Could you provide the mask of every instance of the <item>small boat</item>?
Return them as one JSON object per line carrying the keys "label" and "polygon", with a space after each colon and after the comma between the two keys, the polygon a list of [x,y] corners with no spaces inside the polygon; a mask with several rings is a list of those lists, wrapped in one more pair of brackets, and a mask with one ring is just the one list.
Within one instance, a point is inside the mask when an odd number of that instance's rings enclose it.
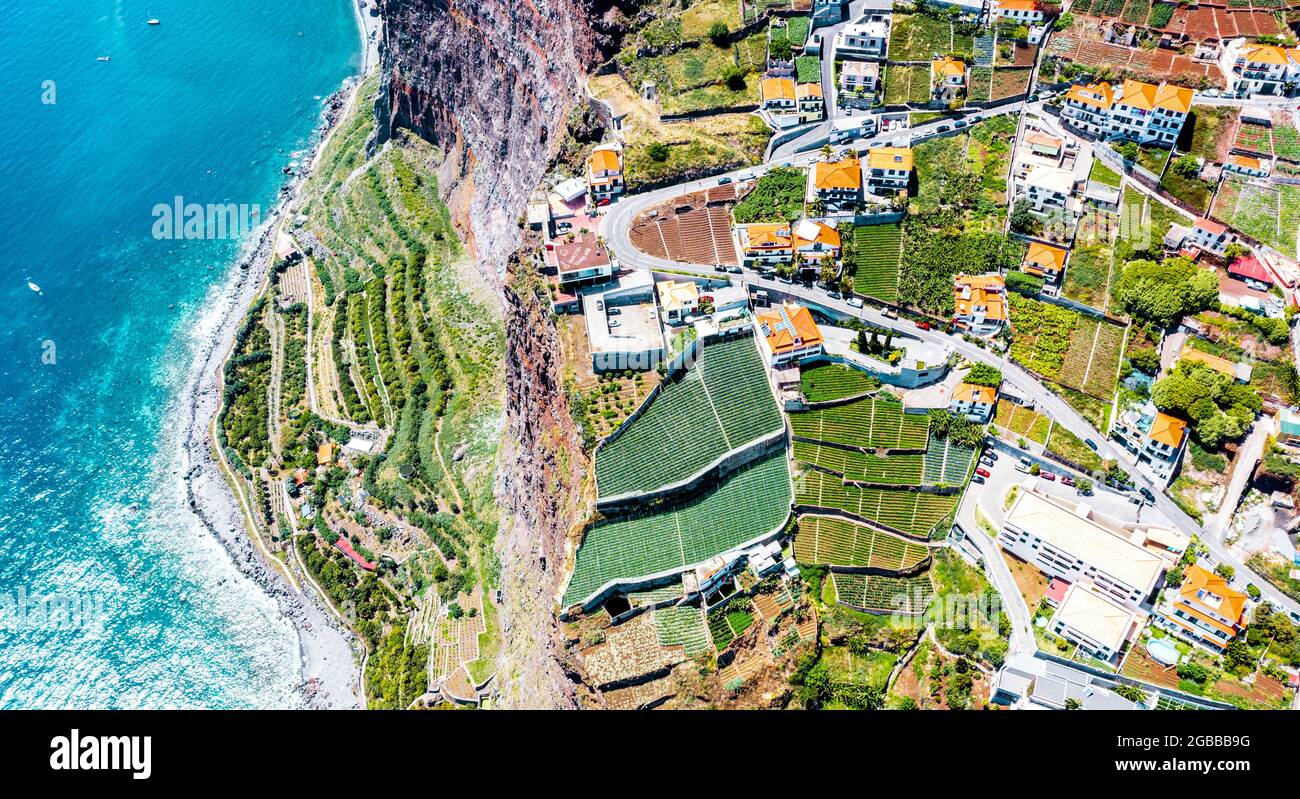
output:
{"label": "small boat", "polygon": [[157,26],[161,24],[159,19],[154,18],[147,20],[147,24],[151,26]]}
{"label": "small boat", "polygon": [[101,56],[96,59],[100,62],[107,62],[111,61],[111,57],[109,56]]}
{"label": "small boat", "polygon": [[27,283],[28,288],[34,292],[39,294],[43,293],[40,287],[29,279]]}

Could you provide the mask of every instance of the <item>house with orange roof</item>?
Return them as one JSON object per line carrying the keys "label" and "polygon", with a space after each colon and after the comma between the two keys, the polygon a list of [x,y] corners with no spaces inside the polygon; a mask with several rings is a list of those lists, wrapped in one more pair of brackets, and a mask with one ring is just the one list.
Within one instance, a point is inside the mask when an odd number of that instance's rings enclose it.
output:
{"label": "house with orange roof", "polygon": [[1067,251],[1059,247],[1036,241],[1030,241],[1022,267],[1023,272],[1041,277],[1051,282],[1056,282],[1064,271],[1067,255]]}
{"label": "house with orange roof", "polygon": [[1244,37],[1227,42],[1219,58],[1219,66],[1225,80],[1227,92],[1238,97],[1259,96],[1285,96],[1293,93],[1296,80],[1300,75],[1300,53],[1294,49],[1271,45],[1248,42]]}
{"label": "house with orange roof", "polygon": [[997,401],[998,389],[994,387],[983,386],[962,382],[954,388],[949,405],[949,410],[955,413],[963,415],[973,422],[984,424],[990,420]]}
{"label": "house with orange roof", "polygon": [[863,173],[861,161],[856,156],[835,161],[825,161],[817,163],[814,167],[808,190],[808,201],[821,200],[828,213],[856,210],[863,204]]}
{"label": "house with orange roof", "polygon": [[795,90],[799,120],[802,125],[810,122],[819,121],[824,117],[824,100],[822,88],[818,82],[798,83]]}
{"label": "house with orange roof", "polygon": [[328,441],[319,445],[317,453],[317,466],[330,466],[333,462],[336,445],[332,441]]}
{"label": "house with orange roof", "polygon": [[1193,245],[1216,255],[1223,256],[1226,251],[1226,246],[1230,239],[1227,227],[1219,222],[1206,218],[1197,218],[1190,231],[1189,240]]}
{"label": "house with orange roof", "polygon": [[841,249],[841,237],[838,229],[822,222],[811,220],[801,220],[794,228],[793,244],[796,253],[800,255],[804,262],[819,262],[828,259],[833,261],[839,257]]}
{"label": "house with orange roof", "polygon": [[967,67],[965,62],[946,55],[931,62],[931,80],[932,92],[931,99],[936,102],[950,103],[963,97],[965,92]]}
{"label": "house with orange roof", "polygon": [[1163,600],[1156,607],[1154,617],[1157,624],[1184,639],[1218,653],[1224,652],[1230,642],[1239,636],[1247,627],[1246,612],[1248,597],[1245,593],[1232,588],[1224,577],[1197,564],[1191,564],[1184,573],[1182,584],[1176,589],[1165,589]]}
{"label": "house with orange roof", "polygon": [[1271,162],[1266,159],[1240,154],[1232,154],[1223,165],[1224,170],[1253,177],[1267,177],[1271,171]]}
{"label": "house with orange roof", "polygon": [[867,185],[872,192],[908,190],[914,166],[914,155],[911,147],[873,147],[868,150],[866,169],[865,173]]}
{"label": "house with orange roof", "polygon": [[1179,363],[1184,361],[1200,364],[1242,383],[1248,383],[1252,376],[1252,370],[1249,364],[1240,363],[1196,349],[1189,342],[1184,345],[1178,357]]}
{"label": "house with orange roof", "polygon": [[769,77],[761,80],[760,85],[760,98],[763,110],[779,113],[787,113],[795,111],[797,107],[795,83],[793,79],[781,77]]}
{"label": "house with orange roof", "polygon": [[1113,422],[1111,436],[1136,456],[1138,469],[1154,480],[1167,483],[1172,479],[1189,437],[1189,428],[1187,422],[1159,411],[1152,402],[1148,401],[1125,409]]}
{"label": "house with orange roof", "polygon": [[593,202],[598,205],[607,204],[624,191],[622,151],[617,145],[601,145],[594,150],[587,160],[587,185]]}
{"label": "house with orange roof", "polygon": [[787,302],[755,315],[755,324],[758,330],[758,340],[769,365],[774,367],[799,361],[804,358],[820,355],[824,352],[824,338],[808,308]]}
{"label": "house with orange roof", "polygon": [[954,325],[976,335],[991,335],[997,332],[1006,324],[1008,320],[1004,278],[998,274],[977,276],[958,274],[954,282],[955,304]]}
{"label": "house with orange roof", "polygon": [[743,267],[760,269],[769,268],[791,263],[793,258],[793,238],[790,225],[786,223],[740,225],[736,226],[737,245],[742,257]]}
{"label": "house with orange roof", "polygon": [[1043,8],[1039,0],[994,0],[991,11],[998,20],[1004,19],[1020,24],[1028,25],[1041,23],[1045,17]]}
{"label": "house with orange roof", "polygon": [[1120,136],[1142,143],[1155,142],[1168,147],[1176,141],[1194,102],[1195,90],[1168,83],[1155,85],[1135,80],[1126,80],[1117,88],[1105,83],[1076,86],[1067,91],[1063,101],[1062,118],[1068,124],[1097,136]]}

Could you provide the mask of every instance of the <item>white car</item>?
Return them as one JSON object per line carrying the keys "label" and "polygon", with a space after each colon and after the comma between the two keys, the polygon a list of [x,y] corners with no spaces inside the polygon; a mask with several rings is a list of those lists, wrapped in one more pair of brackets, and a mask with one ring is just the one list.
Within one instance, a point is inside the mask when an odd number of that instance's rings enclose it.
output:
{"label": "white car", "polygon": [[865,305],[862,299],[857,297],[851,297],[845,302],[851,307],[857,308],[861,308]]}

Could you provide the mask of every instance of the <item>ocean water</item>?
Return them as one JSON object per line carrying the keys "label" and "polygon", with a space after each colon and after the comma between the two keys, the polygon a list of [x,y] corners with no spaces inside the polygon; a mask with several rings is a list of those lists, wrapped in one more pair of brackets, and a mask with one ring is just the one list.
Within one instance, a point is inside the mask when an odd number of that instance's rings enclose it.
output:
{"label": "ocean water", "polygon": [[281,0],[273,4],[223,0],[0,0],[0,394],[0,707],[267,707],[293,703],[298,651],[293,630],[255,585],[238,574],[221,548],[186,509],[175,440],[176,397],[191,366],[205,295],[230,278],[239,240],[156,240],[154,205],[175,202],[256,204],[269,211],[294,153],[308,146],[325,97],[360,67],[361,45],[350,0]]}

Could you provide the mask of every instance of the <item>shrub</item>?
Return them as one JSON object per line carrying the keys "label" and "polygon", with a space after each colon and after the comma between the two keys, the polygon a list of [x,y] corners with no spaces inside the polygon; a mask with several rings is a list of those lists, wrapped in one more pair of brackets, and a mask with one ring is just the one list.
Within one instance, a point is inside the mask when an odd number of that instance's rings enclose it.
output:
{"label": "shrub", "polygon": [[713,23],[708,30],[707,36],[713,44],[719,47],[726,46],[730,31],[725,22],[718,20]]}
{"label": "shrub", "polygon": [[656,162],[662,163],[668,160],[669,154],[669,146],[661,142],[653,142],[647,146],[646,151],[649,158]]}

